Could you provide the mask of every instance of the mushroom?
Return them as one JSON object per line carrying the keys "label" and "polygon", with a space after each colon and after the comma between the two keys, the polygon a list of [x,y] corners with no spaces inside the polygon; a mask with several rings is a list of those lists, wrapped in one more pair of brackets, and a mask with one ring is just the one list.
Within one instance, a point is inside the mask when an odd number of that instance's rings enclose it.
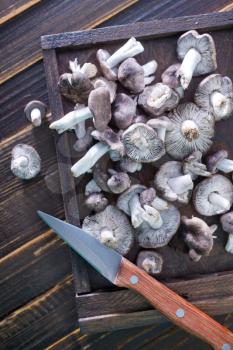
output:
{"label": "mushroom", "polygon": [[228,236],[228,240],[225,247],[225,250],[230,253],[233,254],[233,211],[231,211],[221,216],[220,220],[221,224],[223,230],[229,234]]}
{"label": "mushroom", "polygon": [[175,161],[168,161],[162,165],[161,165],[159,169],[155,175],[154,182],[156,188],[161,191],[162,195],[166,200],[171,201],[175,201],[186,204],[188,203],[191,197],[193,187],[193,183],[192,178],[190,174],[183,174],[182,163]]}
{"label": "mushroom", "polygon": [[136,115],[134,116],[132,124],[137,123],[146,123],[147,121],[147,119],[144,115],[140,114],[141,115]]}
{"label": "mushroom", "polygon": [[140,251],[137,258],[137,263],[136,261],[137,266],[147,272],[148,274],[153,275],[159,274],[162,270],[163,264],[163,259],[161,255],[154,251],[150,250],[146,250],[144,251]]}
{"label": "mushroom", "polygon": [[103,75],[109,80],[117,80],[117,70],[118,72],[117,66],[123,61],[128,58],[133,57],[139,54],[144,51],[144,49],[140,42],[139,42],[133,37],[132,37],[121,47],[110,56],[109,52],[107,50],[99,49],[97,52],[97,59],[100,65]]}
{"label": "mushroom", "polygon": [[229,77],[224,77],[219,74],[213,74],[208,76],[203,80],[201,82],[198,86],[194,96],[195,103],[202,108],[207,110],[214,115],[216,121],[228,118],[232,114],[233,110],[233,91],[232,82]]}
{"label": "mushroom", "polygon": [[[78,152],[83,152],[87,150],[91,145],[93,141],[92,133],[93,129],[93,127],[87,127],[89,128],[85,129],[85,135],[82,137],[79,136],[78,138],[74,145],[73,146],[74,150]],[[84,124],[85,127],[85,121],[78,123],[78,127]],[[80,136],[80,129],[79,128],[78,133]],[[77,136],[77,131],[76,134]]]}
{"label": "mushroom", "polygon": [[143,91],[145,87],[145,85],[149,85],[155,78],[154,74],[158,66],[157,61],[153,60],[141,66],[136,60],[135,58],[129,58],[124,61],[120,64],[118,71],[118,79],[123,86],[129,90],[132,94],[137,94]]}
{"label": "mushroom", "polygon": [[108,80],[104,77],[101,76],[96,78],[92,81],[93,84],[95,89],[99,87],[105,87],[109,90],[110,96],[110,102],[113,103],[114,99],[115,101],[117,87],[117,83],[114,81],[110,81]]}
{"label": "mushroom", "polygon": [[164,246],[168,244],[177,231],[180,224],[180,214],[178,209],[172,204],[168,204],[168,208],[160,212],[162,222],[162,226],[157,229],[152,229],[149,224],[144,222],[139,226],[137,230],[138,238],[138,243],[140,247],[147,248],[156,248]]}
{"label": "mushroom", "polygon": [[171,88],[173,89],[179,94],[180,98],[183,98],[184,92],[183,88],[182,87],[178,78],[177,73],[179,71],[181,64],[179,63],[175,63],[167,68],[163,73],[161,77],[162,82],[167,85]]}
{"label": "mushroom", "polygon": [[147,113],[153,116],[158,116],[162,114],[166,111],[170,111],[178,105],[180,98],[177,92],[176,92],[167,85],[162,83],[158,83],[151,86],[146,87],[143,92],[139,96],[138,101],[138,105]]}
{"label": "mushroom", "polygon": [[99,212],[103,210],[107,207],[108,203],[108,199],[101,193],[92,193],[86,198],[85,203],[86,207],[96,212]]}
{"label": "mushroom", "polygon": [[109,169],[108,172],[111,176],[108,180],[107,183],[108,186],[111,191],[112,192],[117,194],[123,192],[130,187],[131,183],[131,181],[127,173],[122,172],[118,172],[112,169]]}
{"label": "mushroom", "polygon": [[162,157],[165,153],[163,142],[158,138],[156,132],[149,126],[145,124],[141,123],[137,123],[132,125],[127,129],[124,132],[122,136],[122,141],[124,145],[126,155],[131,159],[138,162],[146,163],[153,162],[157,160]]}
{"label": "mushroom", "polygon": [[177,44],[177,50],[178,58],[183,61],[177,73],[181,84],[184,89],[187,89],[193,76],[197,76],[209,73],[213,71],[217,68],[216,55],[215,45],[212,37],[208,34],[204,34],[200,35],[196,30],[190,30],[179,37]]}
{"label": "mushroom", "polygon": [[168,117],[164,116],[162,117],[150,119],[148,120],[147,125],[148,125],[154,129],[156,130],[158,136],[163,142],[165,141],[166,131],[172,131],[174,127],[173,123],[171,121]]}
{"label": "mushroom", "polygon": [[193,180],[196,180],[198,176],[208,177],[212,175],[211,174],[209,171],[207,171],[206,165],[202,163],[202,153],[199,151],[194,151],[194,152],[190,154],[187,158],[184,159],[183,164],[183,173],[186,174],[190,174]]}
{"label": "mushroom", "polygon": [[227,151],[222,149],[210,155],[206,158],[207,169],[212,173],[216,173],[219,170],[225,173],[228,173],[233,172],[233,160],[228,159],[228,153]]}
{"label": "mushroom", "polygon": [[93,179],[91,180],[87,183],[87,184],[85,188],[85,196],[89,196],[91,194],[95,193],[99,193],[101,192],[101,188],[98,185],[94,179]]}
{"label": "mushroom", "polygon": [[128,158],[123,158],[120,162],[120,168],[125,172],[133,173],[142,169],[142,164],[138,162],[132,160]]}
{"label": "mushroom", "polygon": [[193,194],[193,203],[197,212],[203,215],[207,216],[211,216],[225,213],[230,209],[233,201],[233,187],[231,182],[225,177],[221,175],[216,174],[209,178],[201,181],[196,187]]}
{"label": "mushroom", "polygon": [[134,100],[129,96],[123,93],[118,93],[113,104],[112,111],[113,119],[116,125],[119,129],[125,129],[132,124],[134,116],[136,115],[136,107],[137,105],[135,100]]}
{"label": "mushroom", "polygon": [[208,150],[212,143],[211,139],[214,135],[214,120],[213,116],[206,111],[198,108],[195,104],[191,103],[184,103],[179,105],[176,109],[169,113],[168,117],[175,127],[171,130],[167,130],[165,140],[165,147],[167,152],[172,158],[177,159],[183,159],[188,156],[194,151],[198,150],[202,153],[204,153]]}
{"label": "mushroom", "polygon": [[18,144],[13,148],[11,153],[12,157],[11,162],[11,170],[15,176],[16,176],[22,179],[26,180],[34,178],[40,171],[41,169],[41,159],[39,155],[35,149],[31,146],[24,144]]}
{"label": "mushroom", "polygon": [[140,195],[140,202],[142,207],[144,207],[144,205],[148,205],[153,207],[154,208],[159,211],[167,209],[168,209],[169,203],[158,196],[157,195],[155,189],[152,187],[145,189]]}
{"label": "mushroom", "polygon": [[107,184],[108,179],[109,177],[106,171],[98,164],[96,164],[93,169],[93,179],[96,183],[101,189],[102,191],[106,192],[110,192],[110,190]]}
{"label": "mushroom", "polygon": [[128,220],[127,216],[121,211],[117,208],[111,205],[109,205],[102,211],[92,216],[87,216],[84,220],[82,225],[82,229],[93,236],[97,239],[102,243],[111,248],[114,249],[123,255],[127,254],[132,246],[134,241],[134,231]]}
{"label": "mushroom", "polygon": [[30,101],[26,106],[24,110],[24,112],[28,120],[36,127],[41,125],[42,121],[42,120],[46,115],[47,109],[46,105],[42,102],[41,101],[33,100],[34,101]]}
{"label": "mushroom", "polygon": [[108,124],[111,119],[111,111],[110,94],[108,89],[104,87],[100,87],[91,91],[89,95],[88,102],[88,107],[84,107],[80,109],[76,109],[70,112],[60,119],[50,124],[50,129],[56,129],[59,134],[67,130],[71,129],[82,121],[93,118],[94,123],[96,130],[102,131],[106,128]]}
{"label": "mushroom", "polygon": [[74,61],[69,61],[69,67],[73,74],[74,73],[79,72],[83,73],[86,78],[90,79],[94,78],[97,74],[97,68],[94,64],[90,63],[84,63],[81,68],[77,58],[75,58]]}
{"label": "mushroom", "polygon": [[200,260],[202,256],[208,256],[213,247],[213,233],[217,230],[217,225],[213,225],[209,227],[201,218],[195,217],[189,218],[185,216],[181,216],[181,221],[185,227],[185,231],[183,233],[185,242],[189,248],[189,255],[190,259],[196,262]]}

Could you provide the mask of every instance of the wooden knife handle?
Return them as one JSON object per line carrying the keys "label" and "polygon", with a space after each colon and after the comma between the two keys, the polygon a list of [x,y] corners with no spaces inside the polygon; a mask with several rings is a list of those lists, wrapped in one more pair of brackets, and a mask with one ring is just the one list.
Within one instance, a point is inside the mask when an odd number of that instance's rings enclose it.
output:
{"label": "wooden knife handle", "polygon": [[217,350],[233,350],[233,333],[229,330],[221,325],[206,314],[188,302],[177,294],[155,279],[153,278],[126,259],[123,258],[118,274],[114,282],[117,285],[121,287],[126,287],[134,290],[145,297],[152,305],[174,323],[190,333],[198,337],[210,345]]}

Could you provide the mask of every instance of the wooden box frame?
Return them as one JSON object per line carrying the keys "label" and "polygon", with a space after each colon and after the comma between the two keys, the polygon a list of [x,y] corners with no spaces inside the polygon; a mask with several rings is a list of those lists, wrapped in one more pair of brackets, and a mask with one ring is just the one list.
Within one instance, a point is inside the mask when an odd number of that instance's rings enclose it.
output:
{"label": "wooden box frame", "polygon": [[[60,74],[58,54],[66,50],[83,49],[103,45],[106,49],[109,44],[122,42],[132,36],[136,37],[141,40],[164,38],[176,35],[191,29],[196,29],[201,32],[214,32],[222,30],[229,34],[226,38],[233,38],[233,12],[193,16],[134,24],[92,30],[42,36],[42,44],[50,104],[53,120],[60,118],[64,115],[63,106],[64,102],[57,89],[57,82]],[[148,325],[161,322],[166,319],[155,310],[140,296],[128,290],[111,290],[103,278],[98,285],[93,286],[91,280],[93,272],[81,258],[71,251],[78,309],[79,324],[83,332],[99,332],[138,326]],[[191,276],[165,282],[169,287],[209,314],[215,315],[233,312],[233,269],[225,271],[213,272],[208,274]],[[66,220],[74,225],[80,225],[78,201],[76,200],[75,181],[70,172],[72,152],[69,143],[69,136],[67,132],[59,136],[55,135],[57,155]],[[66,153],[60,152],[61,148]]]}

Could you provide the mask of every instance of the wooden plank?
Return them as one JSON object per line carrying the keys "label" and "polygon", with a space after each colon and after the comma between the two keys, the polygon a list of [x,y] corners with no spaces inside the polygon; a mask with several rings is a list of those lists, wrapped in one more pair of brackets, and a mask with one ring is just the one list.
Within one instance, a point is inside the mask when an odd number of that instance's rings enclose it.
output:
{"label": "wooden plank", "polygon": [[1,0],[0,7],[0,25],[1,25],[11,19],[22,13],[41,1],[42,0]]}
{"label": "wooden plank", "polygon": [[[40,60],[42,57],[40,45],[40,36],[44,34],[63,32],[69,30],[73,30],[93,28],[101,23],[134,4],[138,0],[108,0],[100,1],[94,0],[78,1],[69,0],[65,1],[61,0],[52,0],[42,2],[34,8],[32,7],[30,11],[24,13],[24,17],[17,17],[10,23],[6,23],[1,30],[0,47],[4,47],[0,54],[0,60],[2,64],[0,82],[1,83]],[[50,14],[46,18],[45,14]],[[43,20],[43,26],[40,24]]]}

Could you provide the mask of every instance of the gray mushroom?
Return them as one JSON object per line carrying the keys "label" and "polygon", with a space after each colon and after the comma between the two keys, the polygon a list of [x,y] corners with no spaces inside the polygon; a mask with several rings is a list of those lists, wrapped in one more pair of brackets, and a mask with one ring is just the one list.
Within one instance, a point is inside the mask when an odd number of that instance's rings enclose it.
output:
{"label": "gray mushroom", "polygon": [[184,89],[187,89],[193,76],[197,76],[205,74],[212,72],[217,68],[216,55],[215,45],[212,37],[208,34],[204,34],[200,35],[196,30],[190,30],[179,37],[177,44],[177,51],[178,57],[182,62],[178,74],[181,84]]}
{"label": "gray mushroom", "polygon": [[24,144],[18,144],[13,148],[11,153],[12,157],[11,162],[11,170],[15,176],[16,176],[22,179],[26,180],[34,178],[40,171],[41,169],[41,159],[39,155],[35,149],[31,146]]}
{"label": "gray mushroom", "polygon": [[131,181],[127,173],[122,172],[118,172],[112,169],[109,169],[108,172],[111,176],[108,180],[107,183],[108,186],[111,191],[112,192],[117,194],[123,192],[129,188],[131,184]]}
{"label": "gray mushroom", "polygon": [[97,59],[100,65],[103,75],[109,80],[117,80],[117,77],[118,65],[126,59],[132,57],[133,57],[144,51],[144,49],[140,42],[139,42],[133,37],[132,37],[121,47],[111,55],[109,53],[107,50],[99,49],[97,52]]}
{"label": "gray mushroom", "polygon": [[92,79],[92,84],[93,84],[95,89],[99,87],[104,87],[108,89],[110,94],[110,102],[113,103],[114,99],[115,101],[117,87],[117,83],[114,81],[110,81],[105,78],[106,77],[99,76],[101,77],[98,77],[93,80]]}
{"label": "gray mushroom", "polygon": [[174,127],[173,123],[171,121],[168,117],[164,116],[162,116],[162,117],[150,119],[148,120],[147,125],[148,125],[154,129],[156,130],[158,136],[163,142],[165,141],[166,131],[172,131]]}
{"label": "gray mushroom", "polygon": [[199,151],[194,151],[194,152],[190,154],[187,158],[184,159],[183,164],[183,173],[186,174],[190,174],[193,180],[197,179],[198,176],[207,177],[211,176],[211,172],[207,171],[207,169],[206,165],[202,163],[202,153]]}
{"label": "gray mushroom", "polygon": [[46,105],[42,102],[41,101],[33,100],[34,101],[30,101],[26,106],[24,110],[24,112],[28,120],[36,127],[41,125],[42,121],[42,120],[46,115],[47,109]]}
{"label": "gray mushroom", "polygon": [[128,158],[123,158],[120,162],[120,168],[125,172],[133,173],[142,169],[142,163],[137,162],[132,160]]}
{"label": "gray mushroom", "polygon": [[191,103],[184,103],[179,105],[176,109],[171,112],[167,115],[175,127],[171,130],[167,130],[165,140],[165,147],[167,152],[172,158],[177,159],[183,159],[188,156],[194,151],[198,150],[202,153],[204,153],[208,150],[212,143],[211,139],[214,135],[214,120],[213,116],[206,111],[198,108],[195,104]]}
{"label": "gray mushroom", "polygon": [[208,76],[203,80],[201,82],[198,86],[194,96],[195,103],[202,108],[207,110],[214,115],[216,121],[228,118],[232,114],[233,110],[233,91],[232,82],[229,77],[224,77],[219,74],[213,74]]}
{"label": "gray mushroom", "polygon": [[163,264],[163,260],[162,256],[154,251],[150,250],[146,250],[144,251],[140,251],[137,258],[137,263],[136,261],[137,266],[145,271],[149,274],[153,276],[159,274],[162,270]]}
{"label": "gray mushroom", "polygon": [[184,94],[184,91],[182,87],[178,78],[177,74],[180,68],[181,64],[179,63],[175,63],[167,68],[163,73],[161,77],[162,82],[167,85],[171,88],[173,89],[179,94],[180,98],[183,98]]}
{"label": "gray mushroom", "polygon": [[154,74],[158,66],[157,61],[153,60],[147,63],[142,66],[133,58],[129,58],[124,61],[120,64],[118,71],[118,79],[125,88],[129,89],[132,94],[137,94],[143,91],[145,87],[145,85],[149,85],[155,78]]}
{"label": "gray mushroom", "polygon": [[108,199],[101,193],[93,193],[89,194],[85,201],[85,204],[87,208],[96,212],[99,212],[103,210],[107,207],[108,203]]}
{"label": "gray mushroom", "polygon": [[190,174],[183,174],[182,163],[175,161],[168,161],[161,166],[155,175],[154,182],[155,186],[161,193],[164,198],[169,201],[175,201],[186,204],[188,203],[191,197],[193,187],[193,183],[192,178]]}
{"label": "gray mushroom", "polygon": [[123,93],[118,93],[116,96],[112,109],[113,119],[116,125],[119,129],[125,129],[132,124],[134,116],[136,115],[136,107],[137,105],[135,100],[134,100],[129,96]]}
{"label": "gray mushroom", "polygon": [[79,72],[83,73],[85,77],[89,79],[93,79],[97,74],[97,68],[94,64],[90,63],[85,63],[81,66],[78,62],[78,59],[76,58],[75,57],[74,61],[69,61],[69,67],[73,74],[74,73]]}
{"label": "gray mushroom", "polygon": [[200,182],[196,187],[193,193],[193,203],[197,212],[203,215],[207,216],[211,216],[225,213],[230,209],[233,201],[233,187],[231,182],[225,177],[221,175],[216,174],[211,177]]}
{"label": "gray mushroom", "polygon": [[85,218],[82,225],[82,229],[92,235],[102,243],[111,248],[114,249],[123,255],[127,254],[132,246],[134,241],[134,231],[128,220],[127,216],[120,210],[113,206],[109,205],[102,211],[92,216],[89,216]]}
{"label": "gray mushroom", "polygon": [[206,158],[206,162],[208,170],[212,173],[216,173],[219,170],[225,173],[228,173],[233,172],[233,161],[229,159],[228,158],[228,153],[227,151],[222,149],[210,155]]}
{"label": "gray mushroom", "polygon": [[167,209],[168,209],[169,203],[158,196],[157,195],[156,190],[152,187],[145,189],[140,195],[140,202],[142,207],[144,207],[146,205],[152,206],[154,208],[159,211],[161,211]]}
{"label": "gray mushroom", "polygon": [[177,92],[176,92],[167,85],[162,83],[158,83],[151,86],[146,87],[143,92],[139,95],[138,104],[144,111],[150,115],[154,116],[158,116],[162,114],[167,111],[170,111],[178,105],[180,98]]}
{"label": "gray mushroom", "polygon": [[230,253],[233,254],[233,211],[231,211],[221,216],[220,220],[221,224],[223,230],[229,234],[228,236],[228,240],[225,247],[225,250]]}
{"label": "gray mushroom", "polygon": [[183,233],[185,242],[189,248],[189,255],[190,259],[196,262],[200,260],[202,256],[208,256],[211,251],[213,247],[213,233],[217,230],[217,225],[213,225],[209,227],[201,218],[195,217],[189,218],[185,216],[181,216],[181,221],[185,227],[185,229]]}

